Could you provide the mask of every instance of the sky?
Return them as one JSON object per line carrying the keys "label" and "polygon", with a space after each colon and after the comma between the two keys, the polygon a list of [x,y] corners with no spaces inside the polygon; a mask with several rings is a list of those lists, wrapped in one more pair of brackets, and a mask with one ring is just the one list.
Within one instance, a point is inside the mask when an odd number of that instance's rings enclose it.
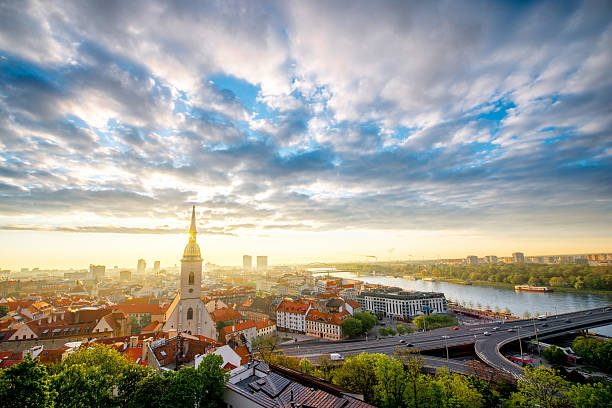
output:
{"label": "sky", "polygon": [[468,1],[132,1],[5,1],[0,4],[0,269],[84,267],[91,263],[135,267],[138,257],[168,265],[178,264],[186,241],[192,204],[196,205],[200,247],[209,263],[240,265],[242,254],[269,255],[270,264],[352,260],[386,260],[464,257],[471,254],[508,256],[516,250],[531,255],[612,251],[612,2],[606,1]]}

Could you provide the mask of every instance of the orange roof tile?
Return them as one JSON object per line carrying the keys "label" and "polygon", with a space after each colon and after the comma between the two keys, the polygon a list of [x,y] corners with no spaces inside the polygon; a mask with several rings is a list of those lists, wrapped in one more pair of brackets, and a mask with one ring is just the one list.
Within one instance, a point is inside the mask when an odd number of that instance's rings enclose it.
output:
{"label": "orange roof tile", "polygon": [[306,314],[307,311],[310,305],[308,303],[292,302],[287,300],[283,300],[277,308],[277,311],[292,313],[301,314]]}
{"label": "orange roof tile", "polygon": [[227,326],[223,328],[224,333],[227,335],[233,333],[239,332],[253,327],[256,327],[256,323],[253,321],[247,321],[245,322],[236,324],[231,326]]}
{"label": "orange roof tile", "polygon": [[267,327],[274,326],[277,324],[274,322],[269,320],[266,320],[262,321],[256,322],[256,329],[259,330],[266,328]]}
{"label": "orange roof tile", "polygon": [[243,319],[242,315],[234,309],[230,308],[223,308],[215,310],[211,314],[211,318],[216,322],[222,322],[234,320],[239,320]]}

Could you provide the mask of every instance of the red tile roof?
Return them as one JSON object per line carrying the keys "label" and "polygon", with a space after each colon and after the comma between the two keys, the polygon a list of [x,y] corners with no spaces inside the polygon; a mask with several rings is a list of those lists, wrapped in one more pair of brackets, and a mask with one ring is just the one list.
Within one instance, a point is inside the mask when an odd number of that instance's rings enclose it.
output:
{"label": "red tile roof", "polygon": [[149,333],[158,331],[161,327],[162,325],[163,324],[157,321],[154,321],[152,322],[141,329],[141,332],[144,333]]}
{"label": "red tile roof", "polygon": [[287,300],[283,300],[277,308],[277,311],[292,313],[300,314],[305,315],[310,305],[309,303],[292,302]]}
{"label": "red tile roof", "polygon": [[319,321],[323,323],[341,325],[343,320],[351,315],[348,312],[344,311],[340,313],[324,313],[319,311],[315,309],[311,309],[306,317],[307,320],[315,321]]}
{"label": "red tile roof", "polygon": [[234,351],[240,356],[241,360],[241,365],[245,364],[249,361],[250,357],[250,353],[247,347],[245,346],[241,346],[234,349]]}
{"label": "red tile roof", "polygon": [[113,307],[113,308],[121,311],[127,314],[145,314],[149,313],[155,315],[161,315],[165,313],[165,310],[161,308],[158,304],[121,304]]}
{"label": "red tile roof", "polygon": [[227,335],[238,332],[254,327],[256,327],[256,323],[253,321],[247,321],[245,322],[236,324],[231,326],[227,326],[223,328],[224,334]]}
{"label": "red tile roof", "polygon": [[350,299],[352,300],[347,300],[346,303],[350,305],[353,309],[361,308],[361,306],[357,301]]}
{"label": "red tile roof", "polygon": [[266,328],[267,327],[274,326],[277,324],[273,321],[269,320],[266,320],[262,321],[256,322],[256,329],[259,330]]}
{"label": "red tile roof", "polygon": [[239,320],[243,319],[242,315],[234,309],[230,308],[221,308],[223,309],[218,309],[212,312],[211,315],[212,320],[216,322],[223,322],[235,320]]}

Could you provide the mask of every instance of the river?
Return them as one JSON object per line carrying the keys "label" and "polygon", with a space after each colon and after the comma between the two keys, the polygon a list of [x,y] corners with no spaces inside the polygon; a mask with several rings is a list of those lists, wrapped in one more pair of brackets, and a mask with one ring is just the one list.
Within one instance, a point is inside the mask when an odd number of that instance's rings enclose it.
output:
{"label": "river", "polygon": [[[420,280],[411,280],[386,276],[375,276],[363,275],[359,276],[350,272],[331,272],[334,277],[359,280],[368,283],[399,287],[404,289],[431,292],[440,292],[445,294],[446,298],[453,301],[470,305],[477,308],[479,304],[482,309],[498,309],[503,311],[507,307],[514,316],[522,317],[525,312],[529,312],[531,316],[549,313],[554,314],[612,305],[612,294],[596,294],[569,292],[551,292],[547,293],[514,291],[514,289],[471,285],[460,285],[437,281],[433,282],[428,282]],[[612,337],[612,325],[590,329],[590,331]]]}

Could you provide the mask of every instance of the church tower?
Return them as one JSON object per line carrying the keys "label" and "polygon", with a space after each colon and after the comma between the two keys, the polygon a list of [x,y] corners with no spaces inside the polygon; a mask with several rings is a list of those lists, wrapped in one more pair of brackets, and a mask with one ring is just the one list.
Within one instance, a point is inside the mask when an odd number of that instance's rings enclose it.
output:
{"label": "church tower", "polygon": [[189,241],[185,247],[181,261],[181,275],[179,285],[179,291],[175,298],[166,311],[165,318],[164,331],[174,330],[194,335],[202,335],[211,338],[215,338],[216,329],[212,320],[201,299],[202,265],[203,261],[200,248],[196,241],[197,232],[195,214],[195,206],[193,206],[189,234]]}

